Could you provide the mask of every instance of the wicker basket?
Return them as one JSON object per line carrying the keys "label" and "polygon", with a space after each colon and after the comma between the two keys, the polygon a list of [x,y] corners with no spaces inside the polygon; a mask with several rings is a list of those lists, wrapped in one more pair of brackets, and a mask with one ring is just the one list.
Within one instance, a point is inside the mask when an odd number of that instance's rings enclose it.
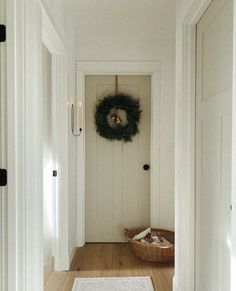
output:
{"label": "wicker basket", "polygon": [[124,230],[124,234],[127,239],[129,242],[131,248],[134,252],[137,257],[143,260],[150,261],[152,261],[161,263],[174,262],[174,232],[161,229],[152,229],[152,231],[157,233],[158,236],[162,236],[172,244],[171,246],[161,246],[150,244],[146,244],[139,241],[136,241],[132,239],[134,236],[144,230],[145,229],[126,229]]}

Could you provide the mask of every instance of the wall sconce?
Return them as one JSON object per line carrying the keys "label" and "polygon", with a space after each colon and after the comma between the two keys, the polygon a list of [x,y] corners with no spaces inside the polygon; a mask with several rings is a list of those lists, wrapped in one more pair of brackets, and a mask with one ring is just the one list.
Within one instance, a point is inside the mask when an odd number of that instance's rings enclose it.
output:
{"label": "wall sconce", "polygon": [[72,103],[71,108],[71,130],[73,135],[77,137],[80,136],[83,130],[83,107],[81,102],[79,102],[78,107],[78,112],[76,120],[77,120],[77,128],[79,128],[79,133],[76,133],[75,130],[75,121],[74,106]]}

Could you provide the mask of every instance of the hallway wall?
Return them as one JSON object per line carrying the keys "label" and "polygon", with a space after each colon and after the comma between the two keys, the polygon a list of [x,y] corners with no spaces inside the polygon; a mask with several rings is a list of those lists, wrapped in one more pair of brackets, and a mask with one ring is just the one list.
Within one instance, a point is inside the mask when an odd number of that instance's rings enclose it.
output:
{"label": "hallway wall", "polygon": [[153,0],[146,1],[140,0],[122,0],[118,1],[114,0],[94,0],[90,1],[84,0],[77,1],[71,0],[71,14],[73,12],[76,31],[76,51],[75,55],[77,60],[84,61],[161,61],[161,94],[162,96],[160,102],[161,109],[160,140],[160,177],[156,177],[160,182],[160,202],[157,208],[160,218],[158,225],[165,228],[174,229],[174,96],[175,48],[175,0],[161,0],[157,1]]}

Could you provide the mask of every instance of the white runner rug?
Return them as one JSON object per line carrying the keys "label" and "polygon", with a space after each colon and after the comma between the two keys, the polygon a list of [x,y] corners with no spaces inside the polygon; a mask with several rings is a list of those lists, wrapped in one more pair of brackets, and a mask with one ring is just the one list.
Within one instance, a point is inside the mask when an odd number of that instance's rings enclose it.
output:
{"label": "white runner rug", "polygon": [[154,291],[152,281],[150,277],[117,277],[113,278],[76,278],[72,291]]}

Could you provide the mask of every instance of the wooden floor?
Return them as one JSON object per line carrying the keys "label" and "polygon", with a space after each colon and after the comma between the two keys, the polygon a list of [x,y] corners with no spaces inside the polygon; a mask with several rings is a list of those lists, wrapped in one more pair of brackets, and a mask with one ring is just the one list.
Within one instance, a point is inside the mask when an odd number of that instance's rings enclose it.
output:
{"label": "wooden floor", "polygon": [[138,276],[151,276],[155,287],[155,291],[172,291],[172,281],[174,273],[174,268],[173,264],[160,264],[142,261],[135,257],[126,243],[122,244],[112,244],[109,243],[105,244],[86,244],[85,247],[77,249],[77,251],[71,265],[71,268],[69,272],[53,272],[49,270],[45,270],[45,291],[71,291],[75,277],[109,277]]}

